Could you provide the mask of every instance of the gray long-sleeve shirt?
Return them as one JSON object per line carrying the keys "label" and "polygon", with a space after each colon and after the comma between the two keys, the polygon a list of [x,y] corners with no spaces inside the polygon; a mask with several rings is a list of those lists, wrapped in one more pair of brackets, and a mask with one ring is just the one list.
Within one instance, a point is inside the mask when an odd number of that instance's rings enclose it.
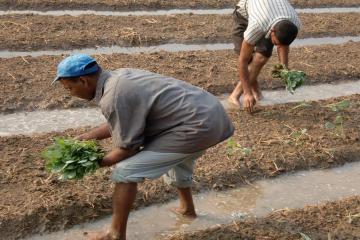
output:
{"label": "gray long-sleeve shirt", "polygon": [[101,108],[103,114],[107,120],[115,147],[124,148],[134,148],[143,147],[148,151],[182,153],[192,153],[204,150],[224,140],[233,134],[234,128],[221,104],[215,96],[199,88],[179,80],[143,70],[125,68],[110,72],[103,70],[98,81],[96,93],[96,100]]}

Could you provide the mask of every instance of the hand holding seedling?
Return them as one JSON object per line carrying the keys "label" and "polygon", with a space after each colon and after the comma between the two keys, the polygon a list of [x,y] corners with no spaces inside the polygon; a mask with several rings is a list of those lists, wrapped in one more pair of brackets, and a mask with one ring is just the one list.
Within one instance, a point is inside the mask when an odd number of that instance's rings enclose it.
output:
{"label": "hand holding seedling", "polygon": [[86,133],[79,135],[75,137],[74,136],[74,140],[78,140],[81,141],[86,140],[90,140],[91,138],[87,135],[89,134]]}
{"label": "hand holding seedling", "polygon": [[102,140],[111,137],[111,135],[109,129],[109,125],[106,123],[104,123],[99,126],[87,132],[77,136],[73,139],[78,140]]}
{"label": "hand holding seedling", "polygon": [[292,94],[295,92],[295,89],[303,85],[304,81],[305,81],[306,77],[305,73],[301,71],[291,70],[287,69],[285,65],[280,64],[276,64],[273,69],[272,72],[272,77],[282,79],[285,85],[287,90]]}
{"label": "hand holding seedling", "polygon": [[46,161],[46,166],[47,170],[53,173],[60,174],[59,179],[64,180],[81,179],[86,175],[93,172],[100,167],[99,162],[103,159],[104,155],[103,151],[98,145],[95,141],[91,140],[86,141],[82,141],[71,139],[55,138],[53,144],[48,147],[42,154],[42,156]]}

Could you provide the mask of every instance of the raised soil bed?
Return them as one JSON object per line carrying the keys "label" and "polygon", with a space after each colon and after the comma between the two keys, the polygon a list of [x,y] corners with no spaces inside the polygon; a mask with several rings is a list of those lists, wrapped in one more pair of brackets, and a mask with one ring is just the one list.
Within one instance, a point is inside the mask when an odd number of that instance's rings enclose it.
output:
{"label": "raised soil bed", "polygon": [[[236,127],[236,131],[231,141],[239,145],[235,146],[226,141],[208,150],[204,156],[197,161],[194,178],[196,184],[193,189],[197,192],[214,189],[219,190],[235,187],[258,179],[278,176],[285,173],[314,168],[328,168],[338,166],[348,162],[359,161],[360,151],[360,95],[345,97],[318,102],[312,102],[308,105],[289,104],[267,107],[259,107],[252,116],[243,112],[231,112],[230,115]],[[2,197],[0,201],[0,234],[3,239],[17,239],[22,236],[46,230],[51,231],[69,227],[75,224],[92,220],[111,213],[111,199],[112,185],[109,180],[110,169],[101,169],[94,175],[87,177],[83,180],[74,182],[60,182],[56,177],[45,172],[44,162],[39,156],[41,151],[50,143],[53,136],[65,135],[74,136],[84,131],[84,129],[66,131],[28,137],[24,136],[0,137],[1,160],[0,183],[0,193]],[[136,200],[135,208],[143,207],[151,204],[164,202],[174,198],[176,194],[173,188],[166,185],[159,179],[154,181],[147,181],[139,186],[139,193]],[[346,99],[350,102],[350,106],[336,113],[328,106]],[[334,130],[325,128],[326,122],[334,122],[338,116],[342,116],[342,126],[338,125]],[[101,142],[104,149],[111,149],[110,140]]]}
{"label": "raised soil bed", "polygon": [[[28,15],[8,15],[0,16],[0,40],[1,44],[0,49],[18,51],[28,51],[52,49],[67,49],[92,48],[99,46],[148,46],[173,42],[180,43],[199,43],[232,42],[231,37],[233,22],[231,15],[186,15],[156,16],[132,16],[122,17],[86,15],[77,17],[71,16],[50,16]],[[340,36],[355,36],[360,35],[360,13],[339,13],[327,14],[299,14],[302,22],[302,28],[299,34],[298,38]]]}
{"label": "raised soil bed", "polygon": [[[181,79],[215,94],[230,92],[238,80],[237,73],[237,57],[231,49],[224,51],[202,51],[173,53],[163,52],[148,54],[138,54],[132,55],[120,54],[95,56],[104,69],[115,69],[125,67],[140,68]],[[30,111],[39,109],[72,108],[90,106],[87,102],[75,98],[71,98],[60,85],[51,86],[50,83],[56,75],[56,66],[63,57],[59,56],[45,56],[41,57],[21,57],[6,59],[0,59],[0,81],[2,85],[3,92],[0,96],[0,112],[7,113],[25,110]],[[295,48],[290,51],[290,67],[304,71],[309,76],[306,84],[335,83],[341,80],[360,80],[360,43],[349,43],[341,45],[330,45]],[[279,61],[275,53],[274,56],[266,66],[259,77],[260,84],[263,89],[283,88],[282,81],[272,79],[270,72],[273,65]]]}
{"label": "raised soil bed", "polygon": [[[233,7],[239,1],[233,0],[221,0],[223,1],[215,0],[195,0],[191,1],[173,0],[162,1],[160,0],[142,0],[138,1],[128,0],[71,0],[26,0],[2,0],[0,4],[0,9],[28,9],[43,10],[66,9],[82,9],[86,10],[90,9],[103,10],[117,10],[121,11],[132,10],[153,10],[173,8],[224,8]],[[359,6],[358,0],[320,0],[316,1],[308,0],[289,0],[293,5],[299,8],[322,7],[344,7]]]}

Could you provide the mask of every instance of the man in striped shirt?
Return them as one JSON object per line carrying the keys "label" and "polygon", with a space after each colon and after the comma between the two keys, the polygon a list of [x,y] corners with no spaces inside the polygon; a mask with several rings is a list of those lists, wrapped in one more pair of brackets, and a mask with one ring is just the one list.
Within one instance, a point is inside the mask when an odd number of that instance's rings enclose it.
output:
{"label": "man in striped shirt", "polygon": [[240,0],[233,14],[234,16],[235,26],[233,36],[235,53],[239,54],[238,67],[240,81],[232,93],[229,98],[229,102],[240,107],[239,97],[244,93],[244,107],[248,112],[252,112],[254,104],[262,97],[261,92],[258,86],[257,78],[262,68],[271,56],[274,45],[276,45],[279,57],[279,61],[287,67],[288,65],[289,46],[296,37],[300,27],[300,21],[295,10],[287,0]]}

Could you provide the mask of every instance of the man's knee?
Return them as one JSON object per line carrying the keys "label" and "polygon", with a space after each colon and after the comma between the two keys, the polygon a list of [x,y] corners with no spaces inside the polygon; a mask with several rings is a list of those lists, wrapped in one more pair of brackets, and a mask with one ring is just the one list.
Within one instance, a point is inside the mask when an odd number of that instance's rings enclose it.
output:
{"label": "man's knee", "polygon": [[260,66],[264,66],[267,62],[269,58],[270,57],[267,57],[260,53],[256,53],[255,56],[254,55],[252,62],[253,60],[253,64]]}
{"label": "man's knee", "polygon": [[112,173],[111,180],[116,183],[136,183],[144,181],[144,179],[145,178],[136,176],[128,167],[127,169],[127,164],[126,162],[122,162],[115,167]]}
{"label": "man's knee", "polygon": [[174,175],[170,172],[163,175],[163,179],[165,183],[171,186],[182,188],[192,187],[193,182],[192,174],[191,176],[181,176],[181,177]]}

